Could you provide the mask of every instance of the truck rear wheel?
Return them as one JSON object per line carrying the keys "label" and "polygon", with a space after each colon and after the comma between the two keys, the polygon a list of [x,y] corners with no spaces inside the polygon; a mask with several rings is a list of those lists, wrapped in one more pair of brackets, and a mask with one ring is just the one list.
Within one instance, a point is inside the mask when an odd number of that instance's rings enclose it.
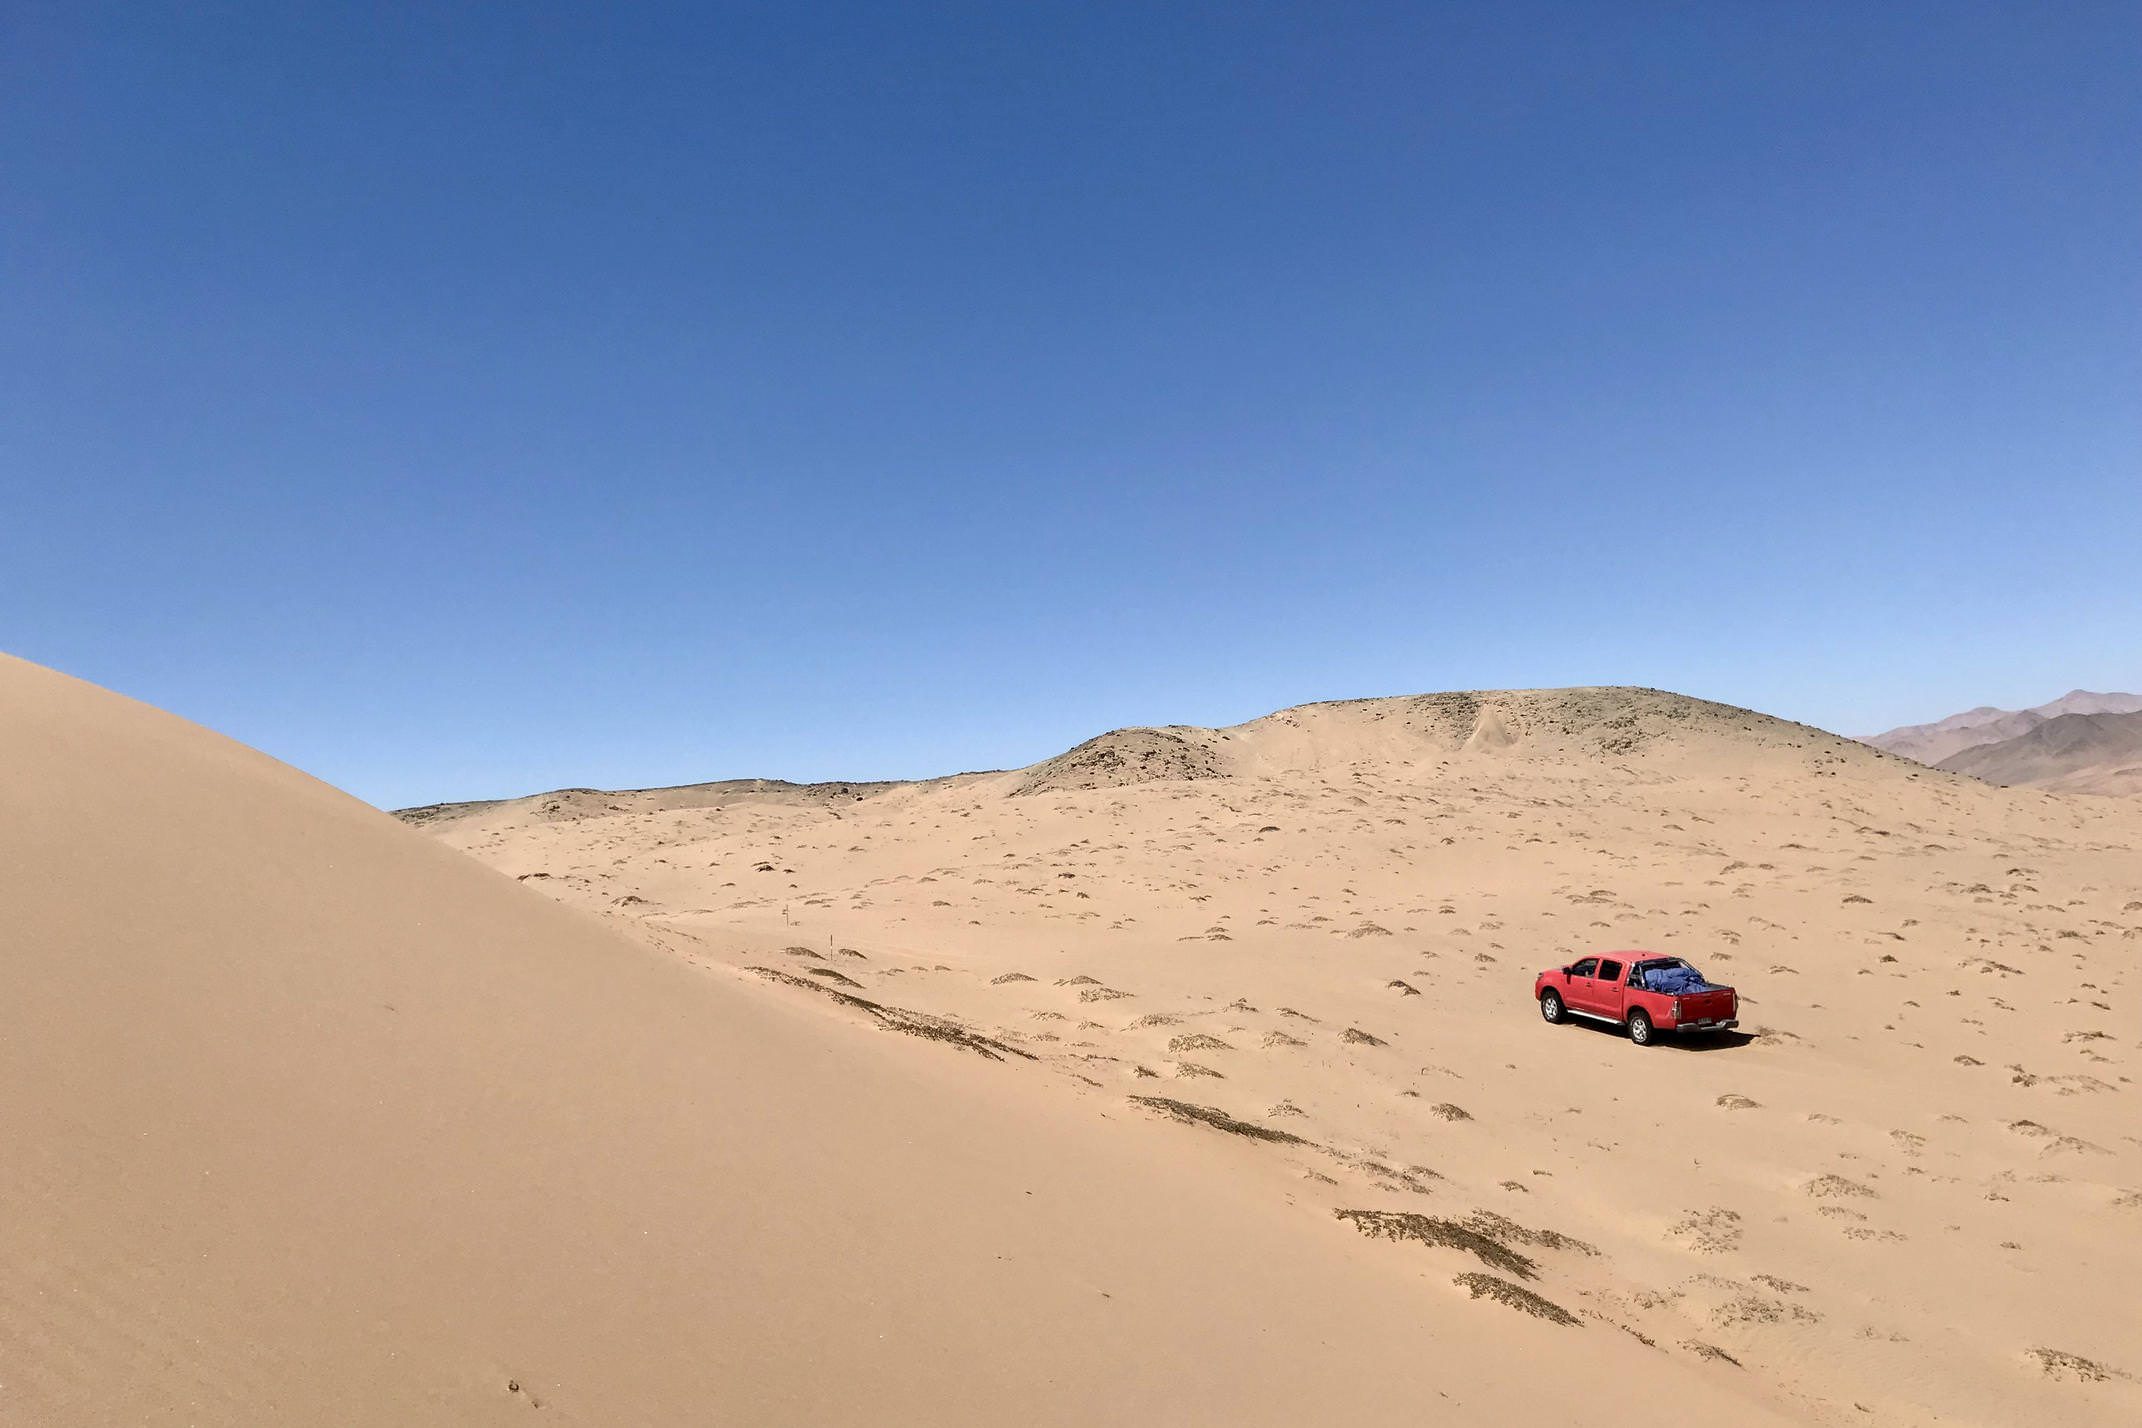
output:
{"label": "truck rear wheel", "polygon": [[1629,1014],[1627,1025],[1631,1041],[1640,1046],[1650,1046],[1654,1039],[1654,1028],[1648,1013],[1639,1008]]}
{"label": "truck rear wheel", "polygon": [[1549,990],[1543,994],[1540,1000],[1540,1008],[1544,1020],[1551,1024],[1559,1024],[1564,1018],[1564,1007],[1561,999],[1555,991]]}

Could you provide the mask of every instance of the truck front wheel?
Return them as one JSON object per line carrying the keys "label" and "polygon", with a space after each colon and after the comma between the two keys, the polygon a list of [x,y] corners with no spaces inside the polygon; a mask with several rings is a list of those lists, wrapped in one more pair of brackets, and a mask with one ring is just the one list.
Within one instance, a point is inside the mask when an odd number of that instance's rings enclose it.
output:
{"label": "truck front wheel", "polygon": [[1561,999],[1555,991],[1550,990],[1541,995],[1540,1006],[1543,1019],[1550,1024],[1559,1024],[1564,1018],[1564,1007]]}

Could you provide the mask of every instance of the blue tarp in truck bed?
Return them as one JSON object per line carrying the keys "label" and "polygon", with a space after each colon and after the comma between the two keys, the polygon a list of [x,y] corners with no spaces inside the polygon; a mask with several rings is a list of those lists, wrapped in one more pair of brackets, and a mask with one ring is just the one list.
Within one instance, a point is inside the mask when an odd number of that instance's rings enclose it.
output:
{"label": "blue tarp in truck bed", "polygon": [[1646,988],[1652,991],[1673,995],[1685,995],[1718,989],[1709,984],[1694,968],[1684,965],[1648,968],[1643,973]]}

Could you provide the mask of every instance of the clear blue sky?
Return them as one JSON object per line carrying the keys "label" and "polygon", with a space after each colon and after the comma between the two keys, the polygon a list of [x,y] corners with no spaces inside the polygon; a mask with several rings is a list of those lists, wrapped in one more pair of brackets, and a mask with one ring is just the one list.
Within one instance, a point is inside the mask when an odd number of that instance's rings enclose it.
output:
{"label": "clear blue sky", "polygon": [[383,804],[728,776],[904,776],[1027,762],[1115,724],[1234,721],[1302,700],[1459,687],[1641,682],[1853,730],[2142,679],[2142,8],[2126,4],[1275,4],[102,5],[16,3],[0,11],[0,646],[194,717]]}

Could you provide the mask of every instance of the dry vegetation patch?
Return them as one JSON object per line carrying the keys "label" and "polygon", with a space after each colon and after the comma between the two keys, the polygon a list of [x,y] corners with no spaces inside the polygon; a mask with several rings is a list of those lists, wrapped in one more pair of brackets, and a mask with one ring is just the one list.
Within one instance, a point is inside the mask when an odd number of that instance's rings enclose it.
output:
{"label": "dry vegetation patch", "polygon": [[1580,1326],[1581,1321],[1562,1307],[1523,1287],[1492,1275],[1480,1272],[1466,1272],[1456,1276],[1453,1282],[1467,1289],[1472,1299],[1488,1298],[1512,1308],[1555,1324],[1573,1327]]}
{"label": "dry vegetation patch", "polygon": [[1496,1212],[1483,1209],[1475,1211],[1466,1218],[1465,1225],[1506,1244],[1517,1243],[1548,1249],[1572,1251],[1595,1258],[1600,1252],[1595,1245],[1557,1231],[1526,1227]]}
{"label": "dry vegetation patch", "polygon": [[1375,1238],[1410,1240],[1430,1246],[1452,1248],[1471,1253],[1485,1264],[1524,1279],[1536,1278],[1536,1262],[1468,1223],[1411,1212],[1341,1209],[1334,1212],[1337,1218],[1351,1222],[1362,1234]]}
{"label": "dry vegetation patch", "polygon": [[1038,1059],[1031,1053],[981,1034],[949,1018],[881,1004],[775,968],[755,966],[746,969],[769,980],[816,993],[868,1014],[885,1028],[906,1034],[948,1043],[995,1061],[1013,1056],[1028,1060]]}
{"label": "dry vegetation patch", "polygon": [[1682,1347],[1703,1358],[1728,1364],[1737,1368],[1744,1367],[1739,1360],[1725,1350],[1701,1341],[1688,1340],[1682,1342]]}
{"label": "dry vegetation patch", "polygon": [[1217,1109],[1159,1096],[1131,1096],[1132,1102],[1160,1112],[1184,1123],[1205,1125],[1227,1133],[1270,1143],[1308,1145],[1306,1140],[1289,1132],[1241,1120]]}
{"label": "dry vegetation patch", "polygon": [[2037,1363],[2044,1374],[2050,1378],[2087,1382],[2103,1382],[2116,1379],[2127,1380],[2132,1376],[2102,1363],[2068,1352],[2040,1347],[2028,1351],[2026,1357]]}
{"label": "dry vegetation patch", "polygon": [[1230,1044],[1219,1038],[1205,1033],[1188,1033],[1174,1036],[1168,1043],[1168,1050],[1174,1053],[1217,1050],[1229,1051],[1234,1049]]}

